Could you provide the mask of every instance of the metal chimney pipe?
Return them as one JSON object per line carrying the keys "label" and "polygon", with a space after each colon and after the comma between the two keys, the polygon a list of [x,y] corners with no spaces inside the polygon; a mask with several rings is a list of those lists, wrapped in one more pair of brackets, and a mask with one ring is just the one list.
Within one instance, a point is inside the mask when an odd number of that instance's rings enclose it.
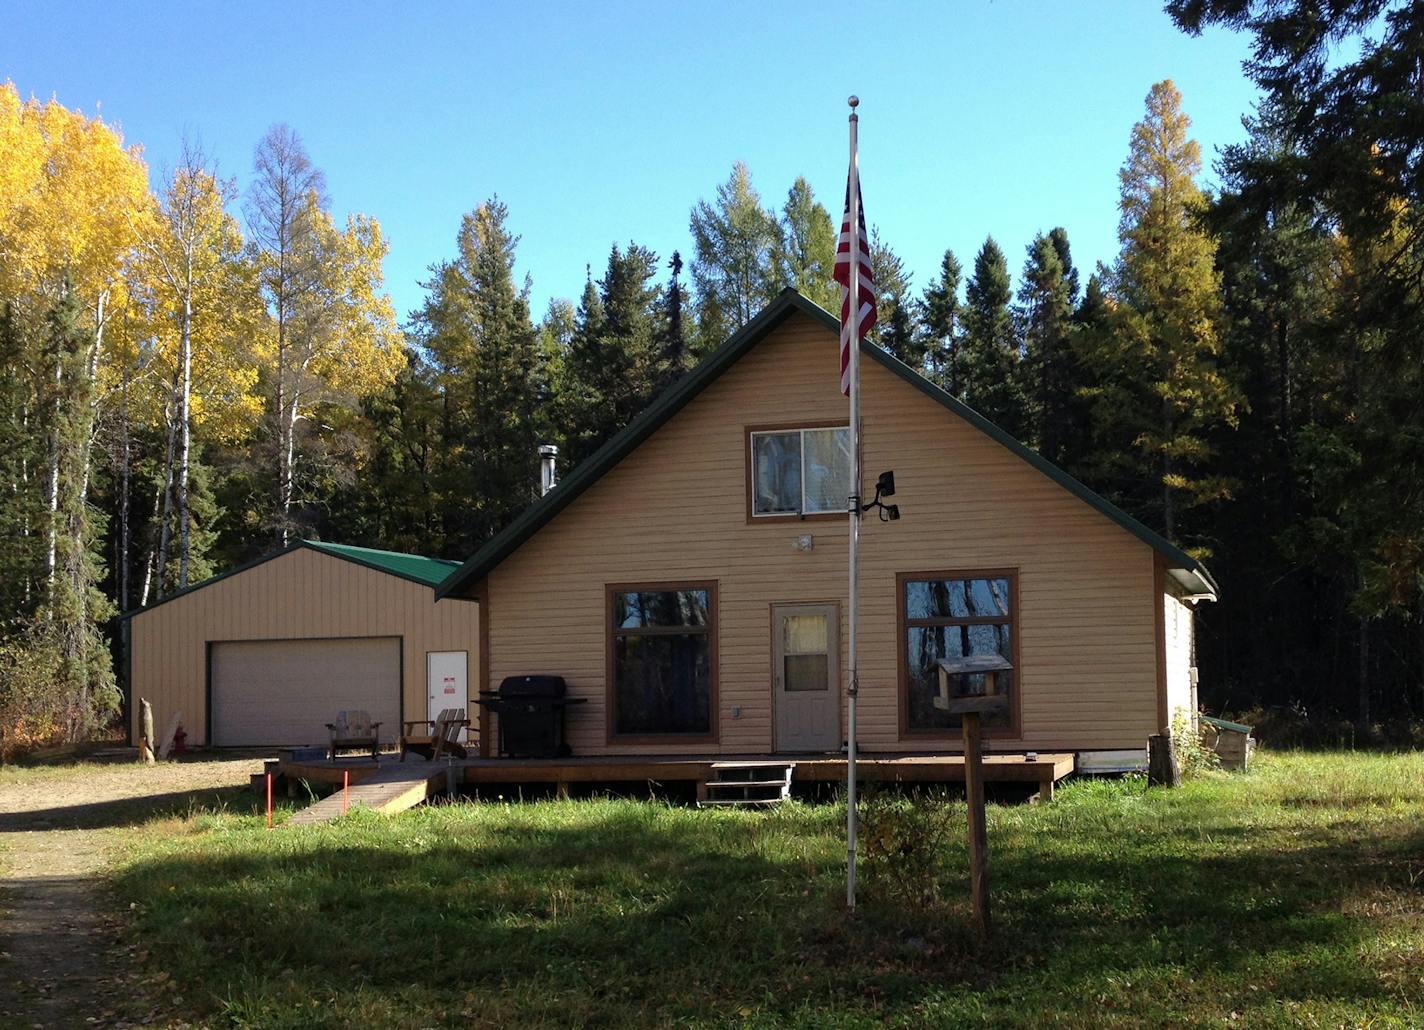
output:
{"label": "metal chimney pipe", "polygon": [[556,462],[558,454],[558,447],[551,444],[545,444],[538,447],[541,475],[541,496],[545,495],[555,486],[557,481]]}

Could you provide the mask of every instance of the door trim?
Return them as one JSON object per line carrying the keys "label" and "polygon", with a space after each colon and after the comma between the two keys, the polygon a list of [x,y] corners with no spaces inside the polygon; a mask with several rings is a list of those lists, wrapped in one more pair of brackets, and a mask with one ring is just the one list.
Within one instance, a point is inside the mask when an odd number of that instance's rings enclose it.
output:
{"label": "door trim", "polygon": [[777,633],[777,609],[821,607],[833,609],[832,626],[835,643],[834,667],[838,687],[836,709],[836,740],[831,752],[838,751],[845,737],[846,676],[842,650],[844,642],[841,627],[841,604],[839,600],[823,600],[774,601],[769,604],[769,652],[768,671],[770,675],[768,686],[772,696],[772,749],[774,753],[787,753],[816,754],[822,752],[810,751],[782,751],[778,738],[780,696],[782,692],[776,685],[776,665],[778,648]]}

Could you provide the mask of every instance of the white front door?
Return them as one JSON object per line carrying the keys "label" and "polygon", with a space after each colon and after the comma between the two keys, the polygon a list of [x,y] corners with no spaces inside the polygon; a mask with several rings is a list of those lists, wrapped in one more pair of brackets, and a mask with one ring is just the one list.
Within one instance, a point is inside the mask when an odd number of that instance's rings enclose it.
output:
{"label": "white front door", "polygon": [[466,651],[427,652],[428,719],[435,720],[442,710],[449,708],[465,709],[468,717],[469,711],[467,669],[468,655]]}
{"label": "white front door", "polygon": [[773,605],[773,668],[772,673],[776,726],[776,749],[781,752],[837,752],[841,746],[841,701],[839,685],[839,608],[833,604]]}

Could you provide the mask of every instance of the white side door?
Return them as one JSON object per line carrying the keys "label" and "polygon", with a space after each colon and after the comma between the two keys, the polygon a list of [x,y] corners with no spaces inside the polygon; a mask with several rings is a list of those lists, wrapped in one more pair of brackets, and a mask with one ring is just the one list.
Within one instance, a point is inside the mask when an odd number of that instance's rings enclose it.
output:
{"label": "white side door", "polygon": [[775,746],[779,752],[835,752],[841,748],[841,693],[839,683],[839,608],[833,604],[803,604],[773,606],[773,677],[776,736]]}
{"label": "white side door", "polygon": [[[468,694],[468,651],[444,651],[440,652],[427,652],[427,718],[434,720],[443,709],[452,708],[464,709],[468,718],[470,705]],[[462,741],[466,734],[463,730],[461,736]]]}

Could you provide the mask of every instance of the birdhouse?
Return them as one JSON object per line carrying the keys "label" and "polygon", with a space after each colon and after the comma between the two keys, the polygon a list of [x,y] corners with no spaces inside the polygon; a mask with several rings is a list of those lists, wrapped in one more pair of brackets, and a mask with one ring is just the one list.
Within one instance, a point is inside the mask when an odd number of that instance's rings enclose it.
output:
{"label": "birdhouse", "polygon": [[[1008,695],[999,691],[999,673],[1012,671],[1013,665],[999,653],[937,659],[940,692],[932,701],[936,708],[951,714],[989,714],[1006,710],[1009,703]],[[980,677],[980,684],[971,683],[972,677]]]}

